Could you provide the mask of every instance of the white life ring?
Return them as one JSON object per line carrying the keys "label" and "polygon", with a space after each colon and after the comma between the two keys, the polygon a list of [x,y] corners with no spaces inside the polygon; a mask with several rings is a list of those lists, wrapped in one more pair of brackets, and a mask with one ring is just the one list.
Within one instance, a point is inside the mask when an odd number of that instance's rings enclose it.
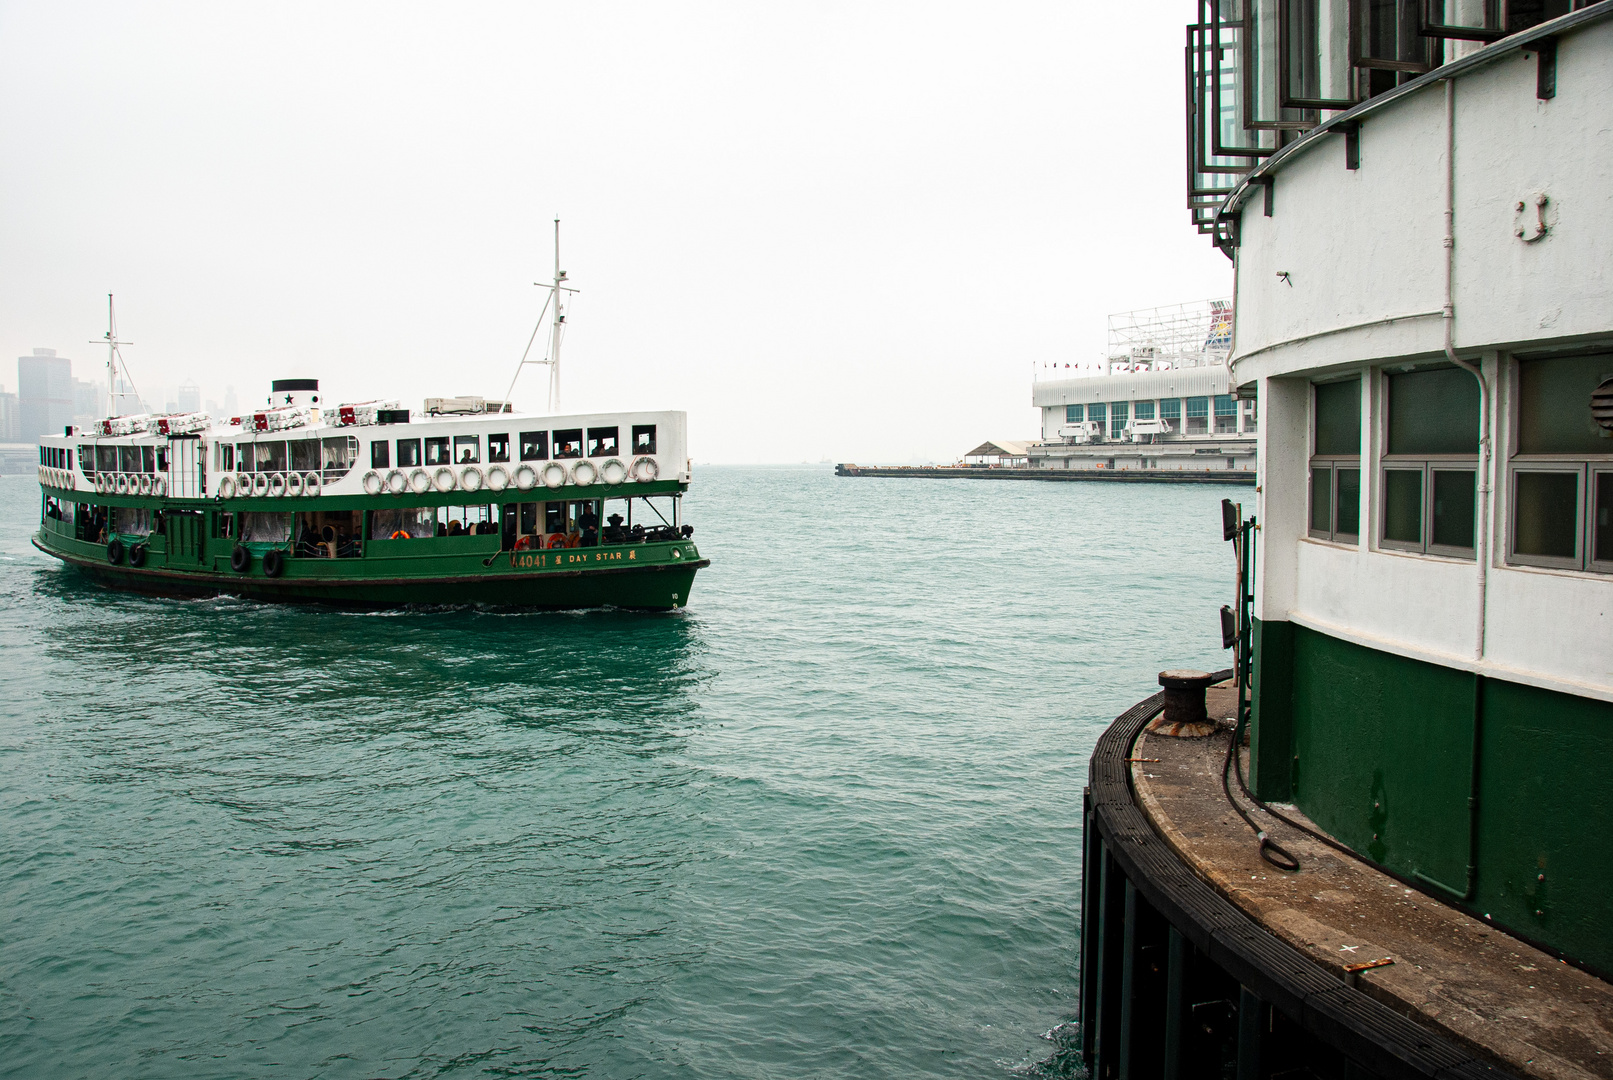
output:
{"label": "white life ring", "polygon": [[140,495],[150,495],[152,490],[152,475],[141,473],[138,478],[138,490]]}
{"label": "white life ring", "polygon": [[477,466],[466,466],[461,471],[458,479],[460,487],[467,492],[475,492],[481,490],[485,483],[485,476]]}
{"label": "white life ring", "polygon": [[363,488],[367,495],[376,496],[382,494],[386,486],[382,477],[372,469],[364,475],[362,482]]}
{"label": "white life ring", "polygon": [[565,466],[557,462],[551,461],[544,465],[541,471],[541,480],[546,487],[552,490],[556,490],[564,486],[567,478],[567,472]]}
{"label": "white life ring", "polygon": [[409,483],[412,490],[417,494],[426,494],[432,489],[431,477],[421,468],[414,468],[409,476]]}
{"label": "white life ring", "polygon": [[235,482],[233,476],[229,474],[225,474],[219,479],[217,493],[220,498],[233,498],[235,493]]}
{"label": "white life ring", "polygon": [[410,490],[409,479],[404,473],[398,470],[391,470],[388,474],[386,480],[386,490],[397,497],[405,494]]}
{"label": "white life ring", "polygon": [[637,459],[633,464],[631,472],[634,478],[640,482],[650,482],[656,480],[660,474],[658,464],[654,458],[646,456]]}
{"label": "white life ring", "polygon": [[254,497],[263,497],[267,495],[269,490],[269,478],[267,473],[253,473],[251,479],[251,492]]}
{"label": "white life ring", "polygon": [[322,479],[320,473],[311,471],[304,474],[303,483],[305,496],[318,496],[322,489]]}
{"label": "white life ring", "polygon": [[489,490],[496,493],[507,489],[510,483],[510,478],[508,473],[502,466],[494,465],[487,470],[487,486]]}
{"label": "white life ring", "polygon": [[97,473],[92,477],[91,484],[98,493],[105,493],[104,480],[104,474]]}
{"label": "white life ring", "polygon": [[158,476],[152,479],[152,494],[161,497],[166,496],[166,477]]}
{"label": "white life ring", "polygon": [[609,486],[616,486],[627,480],[628,472],[627,468],[619,458],[610,458],[600,466],[599,473],[601,480]]}
{"label": "white life ring", "polygon": [[247,497],[251,495],[253,490],[253,476],[245,472],[237,472],[235,476],[235,489],[237,497]]}
{"label": "white life ring", "polygon": [[522,464],[516,468],[513,477],[516,487],[522,491],[531,491],[538,482],[538,473],[531,464]]}
{"label": "white life ring", "polygon": [[285,495],[294,497],[302,495],[303,491],[303,478],[301,473],[295,472],[290,472],[285,478]]}
{"label": "white life ring", "polygon": [[267,489],[269,494],[274,497],[284,497],[287,493],[287,479],[284,473],[272,473],[267,478]]}
{"label": "white life ring", "polygon": [[580,487],[586,487],[591,485],[599,478],[599,470],[591,461],[583,460],[573,466],[571,474],[573,482]]}
{"label": "white life ring", "polygon": [[128,479],[127,474],[121,473],[116,473],[113,478],[113,492],[119,494],[126,494],[128,491]]}
{"label": "white life ring", "polygon": [[432,477],[433,483],[438,491],[445,494],[452,491],[456,487],[457,481],[453,470],[450,466],[444,465],[436,469]]}

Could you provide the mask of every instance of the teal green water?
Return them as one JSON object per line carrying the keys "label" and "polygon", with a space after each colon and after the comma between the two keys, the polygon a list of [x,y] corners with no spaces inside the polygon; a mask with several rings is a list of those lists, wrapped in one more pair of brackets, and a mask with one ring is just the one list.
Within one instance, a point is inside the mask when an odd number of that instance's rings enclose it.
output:
{"label": "teal green water", "polygon": [[0,1074],[8,1077],[505,1076],[898,1077],[1074,1074],[1067,1043],[1076,1003],[1082,786],[1094,737],[1169,665],[1221,666],[1216,611],[1230,592],[1231,556],[1219,539],[1219,498],[1240,488],[834,478],[826,467],[699,469],[686,509],[709,568],[681,613],[510,614],[462,610],[356,614],[217,601],[166,602],[101,591],[28,547],[40,507],[33,478],[0,479]]}

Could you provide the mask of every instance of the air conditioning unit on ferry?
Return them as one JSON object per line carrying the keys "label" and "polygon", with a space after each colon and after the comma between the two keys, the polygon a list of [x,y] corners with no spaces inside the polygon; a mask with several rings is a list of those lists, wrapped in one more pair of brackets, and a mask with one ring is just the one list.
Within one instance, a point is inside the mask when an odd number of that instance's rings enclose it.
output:
{"label": "air conditioning unit on ferry", "polygon": [[136,434],[144,431],[147,418],[146,414],[102,419],[97,422],[99,434],[106,436],[124,436]]}
{"label": "air conditioning unit on ferry", "polygon": [[490,400],[477,396],[460,396],[449,398],[425,398],[424,403],[424,411],[429,415],[465,415],[509,412],[514,411],[509,403]]}
{"label": "air conditioning unit on ferry", "polygon": [[356,404],[345,404],[338,406],[337,426],[370,426],[380,422],[379,412],[398,409],[397,401],[370,401]]}
{"label": "air conditioning unit on ferry", "polygon": [[156,417],[147,421],[146,430],[152,433],[171,436],[204,430],[212,424],[210,415],[203,412],[184,413]]}

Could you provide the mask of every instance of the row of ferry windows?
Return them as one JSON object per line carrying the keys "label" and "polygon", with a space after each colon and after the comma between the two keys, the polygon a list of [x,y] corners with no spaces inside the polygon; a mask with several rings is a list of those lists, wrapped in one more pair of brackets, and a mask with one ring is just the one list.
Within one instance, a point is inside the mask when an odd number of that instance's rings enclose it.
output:
{"label": "row of ferry windows", "polygon": [[[1510,507],[1505,538],[1507,561],[1522,565],[1613,571],[1613,432],[1601,426],[1592,412],[1592,394],[1613,394],[1613,352],[1588,355],[1518,361],[1511,458],[1498,473]],[[1392,549],[1473,558],[1476,547],[1480,400],[1476,379],[1463,369],[1441,366],[1385,376],[1386,411],[1379,488],[1379,545]],[[1314,537],[1348,543],[1359,543],[1362,435],[1362,384],[1359,378],[1313,386],[1311,478],[1309,532]]]}
{"label": "row of ferry windows", "polygon": [[40,446],[40,465],[48,468],[67,469],[72,469],[72,452],[70,448]]}
{"label": "row of ferry windows", "polygon": [[[467,435],[372,441],[370,445],[372,469],[482,463],[482,436]],[[522,462],[547,461],[552,456],[557,459],[608,457],[621,453],[619,426],[569,429],[550,431],[524,431],[514,436],[516,454]],[[656,425],[634,425],[631,429],[631,454],[656,454]],[[511,434],[496,433],[486,436],[486,462],[507,463],[511,461]]]}
{"label": "row of ferry windows", "polygon": [[[1212,401],[1215,433],[1232,433],[1237,431],[1237,403],[1231,395],[1160,399],[1157,403],[1157,418],[1171,423],[1185,434],[1209,434]],[[1113,436],[1118,437],[1130,419],[1149,421],[1156,419],[1156,401],[1148,400],[1065,405],[1065,423],[1093,421],[1101,425],[1107,423]],[[1245,423],[1246,430],[1253,430],[1252,402]],[[1186,427],[1178,426],[1184,414],[1185,403]]]}
{"label": "row of ferry windows", "polygon": [[359,450],[358,440],[350,436],[339,436],[334,438],[259,442],[234,444],[224,443],[216,444],[217,468],[224,472],[323,472],[326,480],[336,479],[348,472],[355,464]]}

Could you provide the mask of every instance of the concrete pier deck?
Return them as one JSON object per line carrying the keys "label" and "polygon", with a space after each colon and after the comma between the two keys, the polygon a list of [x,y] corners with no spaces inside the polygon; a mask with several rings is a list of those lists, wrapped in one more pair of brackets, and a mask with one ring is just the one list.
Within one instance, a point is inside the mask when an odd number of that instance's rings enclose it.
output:
{"label": "concrete pier deck", "polygon": [[[1176,738],[1144,730],[1131,753],[1130,764],[1136,802],[1158,833],[1190,869],[1229,901],[1324,970],[1344,978],[1350,965],[1387,959],[1393,962],[1352,975],[1361,990],[1395,1011],[1519,1075],[1580,1080],[1613,1077],[1613,986],[1335,851],[1245,804],[1270,835],[1300,859],[1300,872],[1282,873],[1260,859],[1254,834],[1227,804],[1219,778],[1229,735],[1224,732],[1205,738]],[[1233,691],[1223,687],[1210,691],[1209,714],[1224,717],[1232,712]],[[1281,807],[1288,816],[1306,820],[1297,810]]]}
{"label": "concrete pier deck", "polygon": [[1179,483],[1253,485],[1257,481],[1254,470],[1212,469],[1071,469],[950,466],[867,466],[842,463],[836,465],[836,476],[855,477],[1063,481],[1092,481],[1118,483]]}

